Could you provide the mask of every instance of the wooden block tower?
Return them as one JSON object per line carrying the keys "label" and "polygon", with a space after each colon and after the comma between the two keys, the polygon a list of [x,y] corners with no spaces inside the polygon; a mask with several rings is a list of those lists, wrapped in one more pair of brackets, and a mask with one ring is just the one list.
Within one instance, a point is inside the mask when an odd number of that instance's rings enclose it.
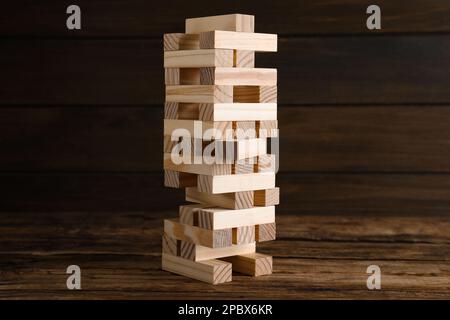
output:
{"label": "wooden block tower", "polygon": [[277,107],[277,69],[255,68],[255,52],[277,52],[277,35],[254,32],[254,16],[238,14],[186,19],[186,33],[164,34],[164,59],[166,94],[164,129],[164,153],[165,187],[185,188],[186,200],[195,204],[179,206],[179,219],[165,220],[162,244],[162,269],[171,272],[214,284],[231,281],[233,271],[254,276],[272,274],[272,256],[256,253],[256,242],[275,240],[275,207],[279,202],[279,189],[275,186],[276,158],[271,149],[271,140],[278,138]]}

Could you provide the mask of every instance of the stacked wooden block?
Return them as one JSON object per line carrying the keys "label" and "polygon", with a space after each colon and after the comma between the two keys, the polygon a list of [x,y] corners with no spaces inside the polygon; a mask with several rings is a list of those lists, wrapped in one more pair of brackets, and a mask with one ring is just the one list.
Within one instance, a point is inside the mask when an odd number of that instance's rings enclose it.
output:
{"label": "stacked wooden block", "polygon": [[[275,207],[279,202],[279,190],[275,185],[276,157],[271,153],[270,140],[278,137],[277,108],[277,69],[254,68],[255,52],[277,52],[277,35],[254,33],[254,16],[234,14],[230,15],[186,19],[186,34],[164,34],[164,59],[166,94],[164,129],[164,155],[165,187],[185,188],[186,200],[195,204],[179,206],[179,219],[164,220],[162,268],[171,272],[215,284],[231,281],[233,271],[256,276],[272,273],[272,256],[256,253],[256,242],[275,240]],[[174,155],[187,161],[174,160]]]}

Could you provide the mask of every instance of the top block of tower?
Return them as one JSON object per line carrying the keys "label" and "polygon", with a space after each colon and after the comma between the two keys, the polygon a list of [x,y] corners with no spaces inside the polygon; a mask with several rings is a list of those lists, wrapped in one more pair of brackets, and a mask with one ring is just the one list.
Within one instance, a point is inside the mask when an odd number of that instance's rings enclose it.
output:
{"label": "top block of tower", "polygon": [[205,17],[186,19],[185,28],[186,34],[196,34],[204,32],[219,30],[224,31],[228,31],[245,32],[254,33],[254,16],[250,15],[236,14],[229,14],[227,15],[222,15]]}

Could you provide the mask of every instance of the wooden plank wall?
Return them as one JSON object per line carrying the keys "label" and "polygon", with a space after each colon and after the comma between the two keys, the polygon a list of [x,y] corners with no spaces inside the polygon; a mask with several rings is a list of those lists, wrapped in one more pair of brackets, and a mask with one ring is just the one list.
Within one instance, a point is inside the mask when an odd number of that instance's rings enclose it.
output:
{"label": "wooden plank wall", "polygon": [[365,9],[372,1],[361,0],[319,1],[296,0],[276,1],[224,1],[220,2],[168,0],[162,3],[148,0],[108,1],[86,0],[76,1],[82,10],[82,31],[67,31],[65,24],[67,2],[45,0],[34,2],[17,0],[9,2],[0,13],[0,211],[48,211],[173,210],[173,204],[182,201],[182,193],[162,188],[162,132],[163,102],[162,33],[183,31],[185,17],[239,12],[256,15],[256,32],[279,33],[279,53],[257,55],[257,66],[279,68],[279,117],[281,132],[281,169],[277,183],[283,189],[281,211],[292,213],[334,213],[360,212],[372,214],[448,214],[450,206],[450,3],[446,0],[376,1],[382,7],[382,31],[368,31],[365,26]]}

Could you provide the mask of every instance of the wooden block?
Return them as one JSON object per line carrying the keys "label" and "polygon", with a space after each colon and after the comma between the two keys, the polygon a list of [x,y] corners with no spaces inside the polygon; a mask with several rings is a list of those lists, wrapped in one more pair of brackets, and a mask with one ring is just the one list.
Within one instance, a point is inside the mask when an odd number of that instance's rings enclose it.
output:
{"label": "wooden block", "polygon": [[[267,139],[255,138],[257,139],[247,139],[239,140],[235,139],[225,140],[215,140],[209,141],[188,137],[164,135],[164,140],[163,144],[165,153],[172,153],[175,148],[180,149],[182,145],[187,144],[190,146],[191,157],[195,157],[194,152],[204,155],[204,159],[210,159],[209,154],[211,150],[216,151],[214,156],[217,163],[228,163],[230,159],[232,164],[239,160],[250,158],[267,154]],[[169,131],[178,128],[174,123],[171,123],[172,128],[167,130]],[[190,125],[189,124],[182,128],[188,129],[189,134]],[[222,130],[218,125],[216,130]],[[187,139],[186,143],[183,141]]]}
{"label": "wooden block", "polygon": [[221,15],[186,19],[185,24],[185,30],[187,34],[195,34],[208,31],[219,30],[233,31],[244,32],[254,32],[254,16],[250,15],[236,14],[229,14],[227,15]]}
{"label": "wooden block", "polygon": [[196,186],[197,182],[198,176],[195,174],[165,170],[164,173],[164,186],[174,188],[182,188]]}
{"label": "wooden block", "polygon": [[200,85],[200,68],[165,68],[165,85],[171,85],[169,86],[180,85]]}
{"label": "wooden block", "polygon": [[164,119],[164,135],[167,136],[177,137],[175,136],[184,137],[195,137],[199,139],[202,138],[208,140],[204,133],[209,133],[213,136],[209,136],[209,140],[215,137],[221,139],[228,139],[234,142],[232,122],[228,122],[216,121],[215,122],[209,121],[183,120],[177,119]]}
{"label": "wooden block", "polygon": [[211,230],[217,230],[231,228],[235,228],[274,223],[275,221],[275,206],[263,207],[255,207],[244,209],[233,210],[216,207],[212,207],[205,204],[180,205],[180,222]]}
{"label": "wooden block", "polygon": [[[255,163],[255,168],[254,172],[276,172],[276,156],[272,154],[266,154],[257,157],[257,161]],[[247,159],[243,160],[239,160],[242,161],[247,161]]]}
{"label": "wooden block", "polygon": [[255,226],[256,237],[256,241],[261,242],[275,240],[276,238],[276,226],[275,222],[271,222],[273,223],[261,224]]}
{"label": "wooden block", "polygon": [[168,236],[168,235],[164,233],[162,237],[162,252],[168,254],[174,255],[178,255],[177,244],[177,240]]}
{"label": "wooden block", "polygon": [[272,273],[272,266],[273,264],[272,257],[270,256],[258,253],[254,253],[250,254],[240,255],[224,258],[220,260],[226,261],[232,263],[232,269],[237,272],[249,275],[254,276],[268,275]]}
{"label": "wooden block", "polygon": [[275,187],[275,188],[263,190],[256,190],[254,193],[254,205],[257,206],[271,206],[278,205],[279,203],[280,191],[278,187]]}
{"label": "wooden block", "polygon": [[241,174],[258,172],[257,169],[257,161],[258,157],[253,157],[251,158],[250,158],[238,160],[232,165],[232,173],[235,174]]}
{"label": "wooden block", "polygon": [[252,121],[277,120],[277,103],[192,103],[166,102],[164,119],[174,119],[210,121]]}
{"label": "wooden block", "polygon": [[195,261],[195,247],[196,245],[194,243],[181,240],[180,241],[180,251],[179,256],[185,259],[187,259]]}
{"label": "wooden block", "polygon": [[234,228],[232,230],[232,238],[233,244],[239,245],[243,244],[252,243],[255,241],[255,226],[244,226],[240,227]]}
{"label": "wooden block", "polygon": [[234,121],[233,120],[232,125],[234,132],[234,138],[239,140],[240,139],[257,138],[258,134],[256,128],[256,122],[254,121]]}
{"label": "wooden block", "polygon": [[164,34],[164,51],[168,51],[189,50],[200,50],[199,43],[199,36],[200,35],[196,34],[170,33],[172,34]]}
{"label": "wooden block", "polygon": [[256,243],[254,242],[228,246],[229,247],[215,248],[211,248],[184,241],[177,240],[180,244],[179,252],[178,256],[188,260],[197,261],[201,261],[220,258],[244,254],[254,253],[256,249]]}
{"label": "wooden block", "polygon": [[227,85],[250,86],[277,86],[277,69],[263,68],[236,68],[214,67],[205,67],[200,69],[200,84],[205,85]]}
{"label": "wooden block", "polygon": [[162,269],[174,273],[212,284],[217,284],[232,281],[232,272],[231,263],[229,263],[215,259],[202,261],[197,262],[171,255],[166,254],[162,254]]}
{"label": "wooden block", "polygon": [[233,87],[231,86],[200,85],[181,85],[179,86],[166,86],[166,102],[202,103],[233,103]]}
{"label": "wooden block", "polygon": [[173,119],[194,120],[198,120],[200,116],[199,113],[199,106],[203,104],[189,103],[167,102],[165,104],[165,110],[164,119]]}
{"label": "wooden block", "polygon": [[274,188],[275,186],[275,173],[265,173],[255,173],[234,175],[218,176],[214,176],[198,175],[197,183],[197,187],[200,192],[206,192],[215,194],[220,193],[224,193],[246,191]]}
{"label": "wooden block", "polygon": [[277,86],[233,86],[233,102],[237,103],[241,102],[242,103],[277,103]]}
{"label": "wooden block", "polygon": [[225,247],[232,245],[232,229],[210,230],[189,225],[182,224],[178,222],[173,219],[165,219],[164,222],[164,231],[168,236],[176,239],[194,243],[200,245],[212,248]]}
{"label": "wooden block", "polygon": [[169,51],[164,52],[164,68],[189,68],[212,67],[233,67],[234,61],[234,55],[233,50],[219,49],[207,49],[203,50],[191,50]]}
{"label": "wooden block", "polygon": [[243,50],[265,52],[277,52],[277,35],[275,34],[256,33],[215,30],[215,31],[204,32],[200,33],[200,49],[228,49]]}
{"label": "wooden block", "polygon": [[264,120],[262,121],[256,122],[256,126],[259,139],[260,138],[277,138],[278,136],[278,121],[276,120]]}
{"label": "wooden block", "polygon": [[255,51],[241,50],[234,50],[234,65],[232,66],[239,68],[254,68],[255,66]]}
{"label": "wooden block", "polygon": [[215,194],[207,193],[198,191],[198,188],[190,187],[186,189],[186,201],[188,201],[206,204],[235,210],[249,208],[253,207],[253,191],[234,192],[232,193]]}
{"label": "wooden block", "polygon": [[168,170],[173,171],[191,173],[195,174],[212,175],[228,175],[232,174],[232,164],[208,164],[202,163],[198,164],[192,163],[188,164],[184,163],[178,164],[173,163],[172,159],[172,155],[169,153],[164,153],[164,170]]}

